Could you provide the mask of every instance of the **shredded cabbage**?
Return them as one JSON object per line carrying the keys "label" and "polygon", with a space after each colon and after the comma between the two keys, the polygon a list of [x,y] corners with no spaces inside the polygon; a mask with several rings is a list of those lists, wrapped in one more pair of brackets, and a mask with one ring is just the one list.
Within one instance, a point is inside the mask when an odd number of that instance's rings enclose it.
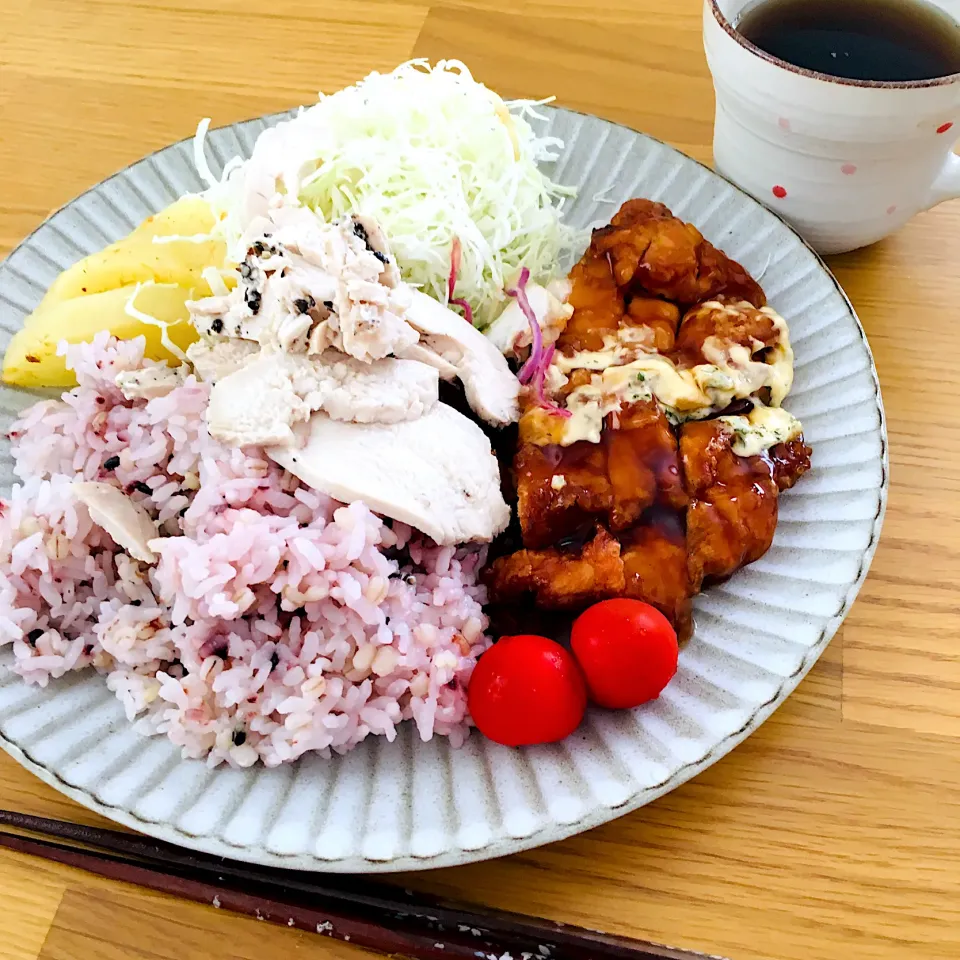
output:
{"label": "shredded cabbage", "polygon": [[[472,305],[477,325],[483,328],[497,316],[506,300],[504,289],[525,265],[534,281],[545,284],[558,273],[560,259],[576,241],[576,235],[559,220],[563,201],[574,192],[550,181],[537,165],[556,158],[561,140],[536,135],[527,118],[537,116],[535,101],[505,101],[473,78],[464,63],[443,60],[434,66],[416,59],[385,75],[374,73],[356,85],[319,99],[319,103],[260,135],[248,162],[231,161],[220,181],[212,176],[202,150],[208,120],[198,126],[195,153],[198,170],[210,185],[206,193],[232,260],[243,259],[243,234],[251,222],[276,207],[306,205],[326,222],[354,212],[374,217],[385,230],[403,277],[440,301],[465,299]],[[462,248],[455,297],[447,289],[452,247],[457,237]]]}

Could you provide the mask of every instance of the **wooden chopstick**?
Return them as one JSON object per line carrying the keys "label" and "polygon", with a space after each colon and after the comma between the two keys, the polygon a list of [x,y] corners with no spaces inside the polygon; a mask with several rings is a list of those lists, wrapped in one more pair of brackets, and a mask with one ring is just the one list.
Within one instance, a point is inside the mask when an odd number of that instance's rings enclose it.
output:
{"label": "wooden chopstick", "polygon": [[98,875],[209,904],[262,920],[327,935],[379,952],[429,960],[547,960],[694,960],[704,955],[510,913],[454,902],[406,891],[381,882],[251,865],[189,850],[146,837],[0,810],[0,846],[86,870]]}

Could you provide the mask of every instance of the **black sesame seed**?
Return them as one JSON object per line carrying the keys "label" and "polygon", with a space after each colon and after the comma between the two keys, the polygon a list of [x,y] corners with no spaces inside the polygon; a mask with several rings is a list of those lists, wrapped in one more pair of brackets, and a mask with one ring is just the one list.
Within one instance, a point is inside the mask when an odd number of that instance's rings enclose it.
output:
{"label": "black sesame seed", "polygon": [[39,639],[43,636],[44,630],[37,628],[28,633],[26,639],[31,646],[34,646]]}
{"label": "black sesame seed", "polygon": [[212,331],[216,334],[220,334],[223,329],[223,320],[220,318],[216,318],[211,322],[211,327]]}
{"label": "black sesame seed", "polygon": [[271,663],[271,669],[276,669],[279,663],[279,656],[276,652],[272,652],[270,661]]}
{"label": "black sesame seed", "polygon": [[307,300],[302,298],[294,300],[293,304],[294,306],[300,314],[305,314],[310,307],[310,305]]}
{"label": "black sesame seed", "polygon": [[116,469],[120,464],[120,458],[117,454],[110,457],[104,462],[103,467],[105,470],[112,471]]}
{"label": "black sesame seed", "polygon": [[130,601],[130,605],[133,606],[138,607],[142,605],[142,601],[138,599],[135,599]]}
{"label": "black sesame seed", "polygon": [[246,732],[242,730],[238,730],[233,733],[232,740],[234,745],[239,747],[245,743],[246,739]]}
{"label": "black sesame seed", "polygon": [[365,246],[371,250],[369,237],[366,230],[360,222],[354,220],[353,225],[353,230],[356,236],[364,242]]}
{"label": "black sesame seed", "polygon": [[323,300],[323,305],[329,310],[333,309],[334,305],[333,301],[329,300],[325,300],[324,302]]}
{"label": "black sesame seed", "polygon": [[260,311],[262,296],[258,290],[252,289],[247,289],[244,298],[246,303],[252,314],[256,315]]}
{"label": "black sesame seed", "polygon": [[382,263],[388,265],[390,261],[387,256],[380,251],[374,249],[372,251],[375,257]]}
{"label": "black sesame seed", "polygon": [[151,496],[153,492],[151,487],[142,481],[137,481],[132,484],[133,491],[134,490],[148,496]]}

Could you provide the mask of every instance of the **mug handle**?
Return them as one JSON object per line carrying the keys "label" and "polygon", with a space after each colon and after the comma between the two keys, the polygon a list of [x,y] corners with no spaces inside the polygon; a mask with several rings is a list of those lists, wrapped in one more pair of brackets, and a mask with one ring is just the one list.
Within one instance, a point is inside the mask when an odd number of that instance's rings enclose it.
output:
{"label": "mug handle", "polygon": [[934,206],[942,202],[960,197],[960,156],[952,152],[947,157],[944,166],[932,187],[928,201],[928,207]]}

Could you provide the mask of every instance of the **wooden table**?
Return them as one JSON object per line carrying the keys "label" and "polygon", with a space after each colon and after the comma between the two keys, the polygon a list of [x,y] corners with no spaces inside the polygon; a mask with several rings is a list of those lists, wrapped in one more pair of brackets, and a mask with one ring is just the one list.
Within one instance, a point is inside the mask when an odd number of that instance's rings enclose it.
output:
{"label": "wooden table", "polygon": [[[893,483],[884,535],[870,577],[840,636],[789,702],[750,740],[702,776],[645,809],[576,839],[502,861],[410,877],[409,885],[745,960],[960,957],[960,658],[955,651],[960,633],[960,373],[960,207],[959,202],[918,217],[894,239],[831,263],[864,321],[880,372],[890,429]],[[556,95],[560,103],[635,126],[703,160],[709,160],[713,92],[701,49],[699,0],[610,0],[595,14],[573,0],[270,0],[0,0],[0,250],[7,252],[47,214],[94,182],[154,149],[190,134],[201,115],[221,124],[289,107],[412,56],[461,58],[504,95]],[[276,928],[3,853],[0,857],[0,957],[91,960],[368,956],[362,951],[288,929]],[[43,814],[98,821],[2,756],[0,760],[0,805]]]}

